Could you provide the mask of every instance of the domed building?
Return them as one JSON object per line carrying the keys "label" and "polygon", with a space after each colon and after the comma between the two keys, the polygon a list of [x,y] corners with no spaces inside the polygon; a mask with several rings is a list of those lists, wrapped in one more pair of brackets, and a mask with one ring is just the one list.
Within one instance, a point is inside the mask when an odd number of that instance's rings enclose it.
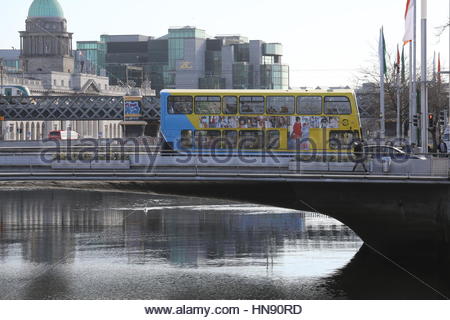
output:
{"label": "domed building", "polygon": [[24,72],[49,72],[53,71],[60,72],[74,72],[74,60],[72,48],[72,33],[67,32],[67,21],[64,16],[63,10],[57,0],[34,0],[29,9],[26,21],[26,31],[20,32],[21,40],[21,58]]}
{"label": "domed building", "polygon": [[[58,96],[77,95],[89,95],[122,96],[127,94],[127,89],[116,86],[110,86],[108,77],[76,72],[74,55],[72,45],[72,33],[67,31],[67,22],[62,8],[57,0],[33,0],[27,14],[25,31],[20,32],[20,51],[21,71],[15,76],[6,76],[6,84],[13,85],[21,84],[28,87],[32,95]],[[120,121],[88,120],[90,121],[4,121],[0,129],[1,136],[5,140],[39,140],[46,139],[49,131],[71,129],[76,131],[84,138],[117,138],[123,135]]]}

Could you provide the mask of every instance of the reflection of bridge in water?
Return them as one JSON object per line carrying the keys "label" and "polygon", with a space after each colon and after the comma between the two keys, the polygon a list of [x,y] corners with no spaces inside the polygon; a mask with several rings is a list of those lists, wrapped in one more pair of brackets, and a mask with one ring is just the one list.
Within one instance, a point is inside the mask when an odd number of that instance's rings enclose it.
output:
{"label": "reflection of bridge in water", "polygon": [[[86,163],[65,161],[66,167],[53,166],[60,163],[56,160],[44,164],[40,158],[13,157],[11,167],[0,168],[0,179],[6,181],[62,181],[80,181],[92,181],[109,182],[120,188],[137,188],[141,190],[209,198],[221,198],[299,210],[319,212],[337,219],[354,230],[367,244],[390,256],[403,255],[411,256],[430,255],[440,255],[449,256],[450,228],[450,195],[447,159],[413,160],[393,165],[394,172],[384,173],[378,165],[370,174],[355,174],[339,171],[316,172],[292,169],[290,158],[274,159],[229,159],[228,163],[215,163],[210,159],[202,160],[188,156],[162,156],[158,154],[144,154],[139,159],[131,154],[126,162],[127,168],[118,167],[106,162],[101,164],[92,159]],[[353,163],[334,163],[334,170],[351,168]],[[421,167],[425,171],[416,170]]]}
{"label": "reflection of bridge in water", "polygon": [[[20,245],[24,260],[37,263],[56,263],[62,260],[72,260],[85,246],[93,250],[106,246],[124,250],[129,260],[135,263],[145,263],[152,259],[163,259],[177,265],[190,265],[194,266],[209,260],[219,260],[224,258],[250,256],[254,258],[263,259],[275,254],[289,242],[302,241],[302,247],[314,249],[339,247],[346,248],[358,241],[357,237],[344,226],[333,221],[327,228],[313,222],[327,217],[314,217],[308,214],[282,209],[234,204],[223,210],[217,209],[212,212],[208,210],[209,205],[194,205],[190,210],[185,206],[161,205],[150,213],[145,215],[143,208],[123,208],[125,202],[142,201],[143,196],[124,193],[108,193],[60,190],[40,190],[26,191],[14,190],[12,191],[0,191],[2,202],[0,206],[0,237],[2,257],[7,257],[9,248]],[[98,238],[93,242],[86,238],[90,234],[97,234]],[[251,214],[249,208],[260,211],[260,214]],[[309,243],[305,239],[317,238],[314,243]]]}

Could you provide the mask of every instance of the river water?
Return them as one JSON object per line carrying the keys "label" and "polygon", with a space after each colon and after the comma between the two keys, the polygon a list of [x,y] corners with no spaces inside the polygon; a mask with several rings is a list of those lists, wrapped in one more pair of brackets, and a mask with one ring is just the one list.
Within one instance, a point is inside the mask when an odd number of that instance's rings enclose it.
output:
{"label": "river water", "polygon": [[127,192],[16,188],[0,189],[0,299],[273,299],[429,299],[442,298],[450,291],[447,278],[435,269],[424,273],[400,266],[365,248],[361,250],[362,242],[354,232],[336,220],[316,214],[256,205],[214,200]]}

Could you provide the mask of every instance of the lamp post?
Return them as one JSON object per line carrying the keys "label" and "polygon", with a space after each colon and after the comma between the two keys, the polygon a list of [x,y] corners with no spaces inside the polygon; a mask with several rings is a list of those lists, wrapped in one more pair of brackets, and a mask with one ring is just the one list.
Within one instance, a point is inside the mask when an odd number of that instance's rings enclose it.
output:
{"label": "lamp post", "polygon": [[3,85],[4,87],[3,78],[3,58],[0,58],[0,79],[1,77],[0,84],[0,96],[4,95],[3,94]]}
{"label": "lamp post", "polygon": [[421,141],[422,153],[428,153],[428,127],[429,127],[427,115],[428,115],[427,75],[427,0],[422,0],[421,13],[421,112],[422,116],[421,117]]}

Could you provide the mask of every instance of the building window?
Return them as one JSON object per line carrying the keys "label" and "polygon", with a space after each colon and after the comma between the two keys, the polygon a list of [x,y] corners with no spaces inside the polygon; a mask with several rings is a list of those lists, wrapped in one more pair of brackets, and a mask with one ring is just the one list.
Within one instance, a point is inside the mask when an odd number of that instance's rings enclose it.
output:
{"label": "building window", "polygon": [[240,113],[243,114],[263,114],[264,112],[264,97],[260,96],[247,96],[243,97],[240,97]]}
{"label": "building window", "polygon": [[267,113],[270,114],[293,114],[295,109],[295,98],[292,96],[269,96],[271,97],[267,97]]}
{"label": "building window", "polygon": [[226,96],[222,99],[224,100],[223,107],[223,113],[226,114],[237,114],[237,97],[231,96]]}
{"label": "building window", "polygon": [[64,87],[64,80],[61,80],[61,86]]}
{"label": "building window", "polygon": [[57,83],[56,79],[53,81],[55,87],[57,84]]}
{"label": "building window", "polygon": [[322,97],[312,96],[303,96],[297,98],[297,113],[303,115],[315,115],[322,114]]}
{"label": "building window", "polygon": [[340,115],[352,114],[351,113],[351,105],[349,99],[346,97],[325,97],[325,114]]}
{"label": "building window", "polygon": [[220,114],[221,112],[221,98],[218,96],[211,96],[207,97],[195,97],[195,110],[196,114]]}
{"label": "building window", "polygon": [[169,96],[168,103],[168,112],[171,114],[192,114],[193,110],[193,98],[190,96]]}

